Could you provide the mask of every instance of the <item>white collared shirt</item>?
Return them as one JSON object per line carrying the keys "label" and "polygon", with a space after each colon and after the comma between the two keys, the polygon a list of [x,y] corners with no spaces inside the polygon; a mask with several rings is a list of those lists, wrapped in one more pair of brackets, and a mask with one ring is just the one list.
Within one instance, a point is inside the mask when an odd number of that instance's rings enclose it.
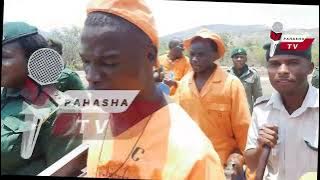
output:
{"label": "white collared shirt", "polygon": [[316,172],[317,170],[318,152],[307,145],[306,141],[313,147],[318,148],[319,124],[319,90],[310,85],[309,84],[309,89],[301,107],[299,108],[290,115],[287,111],[282,103],[279,93],[274,92],[269,100],[254,107],[253,111],[251,124],[249,128],[246,150],[258,147],[257,146],[258,131],[265,123],[272,123],[278,125],[278,134],[279,138],[278,143],[271,151],[268,162],[264,179],[277,180],[297,180],[304,174],[308,172]]}

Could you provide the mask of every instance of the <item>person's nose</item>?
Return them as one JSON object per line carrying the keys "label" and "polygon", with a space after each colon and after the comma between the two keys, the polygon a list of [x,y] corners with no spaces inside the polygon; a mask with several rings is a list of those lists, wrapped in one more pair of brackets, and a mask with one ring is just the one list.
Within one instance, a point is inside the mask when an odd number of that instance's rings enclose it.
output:
{"label": "person's nose", "polygon": [[86,67],[85,71],[86,75],[86,78],[89,83],[95,83],[101,81],[101,72],[100,74],[99,68],[94,65],[89,65],[91,66]]}
{"label": "person's nose", "polygon": [[289,74],[289,70],[287,65],[285,64],[281,64],[278,70],[279,75],[284,75]]}

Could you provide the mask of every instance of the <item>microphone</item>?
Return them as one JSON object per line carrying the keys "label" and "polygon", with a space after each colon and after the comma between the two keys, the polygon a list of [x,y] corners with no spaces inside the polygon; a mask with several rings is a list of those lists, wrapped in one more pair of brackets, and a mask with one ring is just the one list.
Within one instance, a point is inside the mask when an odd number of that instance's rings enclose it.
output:
{"label": "microphone", "polygon": [[62,58],[59,53],[52,49],[46,48],[41,48],[33,53],[30,57],[28,63],[28,67],[29,77],[35,81],[40,85],[42,86],[56,83],[61,74],[63,69],[64,69],[64,63]]}
{"label": "microphone", "polygon": [[[61,74],[64,67],[64,63],[62,58],[59,53],[51,49],[47,48],[41,48],[34,52],[30,57],[28,61],[28,75],[30,79],[27,80],[25,88],[23,90],[23,97],[31,97],[33,102],[32,101],[31,105],[23,104],[28,106],[28,111],[22,112],[25,116],[25,123],[31,127],[23,132],[22,136],[21,149],[21,157],[25,159],[29,159],[32,155],[41,127],[47,118],[49,118],[52,113],[52,109],[45,106],[48,99],[54,94],[52,93],[57,93],[57,90],[54,85],[57,81]],[[41,86],[41,92],[39,94],[35,94],[36,90],[39,85]],[[44,91],[47,94],[43,94]]]}
{"label": "microphone", "polygon": [[273,56],[278,44],[280,43],[280,41],[282,34],[283,27],[282,23],[278,22],[275,22],[273,25],[270,33],[271,43],[269,56],[271,57]]}

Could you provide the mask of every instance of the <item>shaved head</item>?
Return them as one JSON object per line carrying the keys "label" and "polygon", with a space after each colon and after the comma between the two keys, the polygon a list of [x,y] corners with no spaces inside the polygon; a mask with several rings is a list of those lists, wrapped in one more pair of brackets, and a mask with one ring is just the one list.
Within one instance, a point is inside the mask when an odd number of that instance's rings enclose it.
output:
{"label": "shaved head", "polygon": [[169,49],[171,49],[177,46],[178,46],[178,45],[183,43],[182,39],[176,38],[174,38],[170,40],[168,46],[169,44]]}
{"label": "shaved head", "polygon": [[171,60],[175,60],[181,58],[183,55],[183,53],[182,53],[184,49],[183,48],[183,42],[182,40],[177,38],[174,38],[170,40],[168,45],[169,47],[169,57]]}

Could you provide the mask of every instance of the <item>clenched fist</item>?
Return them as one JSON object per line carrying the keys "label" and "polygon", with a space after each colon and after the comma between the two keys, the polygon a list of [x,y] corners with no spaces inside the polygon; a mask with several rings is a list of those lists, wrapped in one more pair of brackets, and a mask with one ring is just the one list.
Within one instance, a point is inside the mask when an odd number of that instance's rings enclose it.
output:
{"label": "clenched fist", "polygon": [[261,128],[259,130],[258,135],[258,139],[257,139],[259,147],[260,148],[262,149],[263,146],[266,145],[272,148],[277,144],[278,136],[278,127],[276,125],[270,124],[266,124]]}

